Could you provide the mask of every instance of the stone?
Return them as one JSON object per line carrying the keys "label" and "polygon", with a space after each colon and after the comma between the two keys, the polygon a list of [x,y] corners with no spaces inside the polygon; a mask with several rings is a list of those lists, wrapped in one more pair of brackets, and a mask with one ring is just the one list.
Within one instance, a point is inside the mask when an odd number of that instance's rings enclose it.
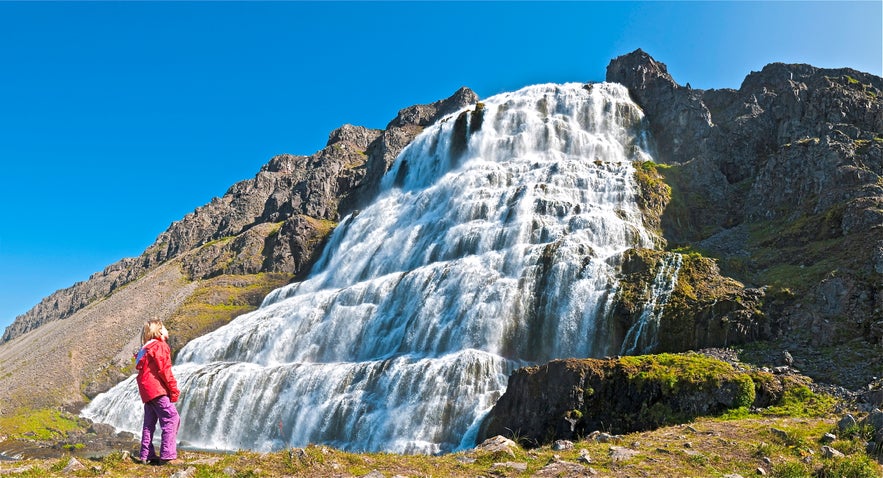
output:
{"label": "stone", "polygon": [[605,432],[601,432],[596,438],[596,442],[597,441],[601,443],[605,443],[614,442],[619,440],[619,437]]}
{"label": "stone", "polygon": [[823,443],[831,443],[837,439],[836,435],[829,433],[827,433],[822,436],[821,441]]}
{"label": "stone", "polygon": [[492,469],[501,468],[506,468],[515,470],[523,472],[527,470],[527,464],[518,462],[500,462],[498,463],[493,463],[491,467]]}
{"label": "stone", "polygon": [[557,440],[552,444],[552,449],[556,451],[569,450],[574,448],[574,443],[568,440]]}
{"label": "stone", "polygon": [[848,414],[841,418],[838,422],[838,429],[843,432],[856,427],[858,423],[853,415]]}
{"label": "stone", "polygon": [[514,458],[515,456],[515,449],[520,448],[515,442],[500,435],[499,435],[486,439],[474,449],[491,453],[504,453]]}
{"label": "stone", "polygon": [[62,473],[66,475],[73,473],[73,472],[86,469],[86,467],[74,457],[71,457],[68,461],[65,467],[63,468]]}
{"label": "stone", "polygon": [[841,458],[845,456],[843,453],[827,445],[822,447],[822,456],[826,458]]}
{"label": "stone", "polygon": [[580,456],[576,460],[580,463],[588,464],[592,463],[592,460],[589,454],[588,450],[582,449],[580,451]]}
{"label": "stone", "polygon": [[869,413],[869,415],[862,420],[862,423],[869,425],[876,431],[883,430],[883,412],[879,408]]}
{"label": "stone", "polygon": [[197,469],[193,466],[188,466],[186,469],[177,471],[171,475],[170,474],[170,478],[189,478],[195,475]]}
{"label": "stone", "polygon": [[625,460],[632,458],[636,456],[641,453],[639,451],[619,446],[611,446],[609,452],[610,459],[615,462]]}

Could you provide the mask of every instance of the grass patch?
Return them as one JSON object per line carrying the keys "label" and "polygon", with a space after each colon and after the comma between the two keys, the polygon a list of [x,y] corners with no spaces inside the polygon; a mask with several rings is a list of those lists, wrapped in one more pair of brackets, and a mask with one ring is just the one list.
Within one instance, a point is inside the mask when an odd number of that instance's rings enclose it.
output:
{"label": "grass patch", "polygon": [[[253,477],[298,476],[321,478],[344,476],[362,476],[375,472],[387,477],[395,475],[417,477],[440,476],[451,477],[500,476],[510,477],[595,475],[622,478],[628,476],[719,476],[730,474],[756,477],[756,470],[765,457],[772,459],[773,465],[765,469],[769,475],[789,477],[880,477],[883,467],[867,456],[841,444],[846,457],[839,459],[822,459],[820,436],[835,426],[836,417],[802,418],[757,416],[735,421],[701,418],[688,425],[669,426],[648,432],[627,434],[621,437],[618,445],[636,452],[634,459],[614,460],[610,444],[589,440],[577,441],[572,449],[554,450],[549,445],[527,451],[517,447],[512,455],[475,449],[436,456],[381,453],[352,453],[318,445],[285,449],[268,453],[241,451],[229,454],[189,451],[180,451],[179,456],[185,464],[175,467],[154,467],[135,464],[117,452],[95,460],[77,458],[87,467],[71,476],[157,477],[166,478],[176,472],[193,467],[193,477]],[[0,475],[14,477],[61,477],[70,457],[42,460],[27,460],[23,462],[0,462]],[[590,464],[578,461],[584,452],[592,459]],[[11,469],[31,466],[27,471],[12,473]],[[523,464],[524,472],[505,464]],[[778,436],[772,429],[780,430]]]}
{"label": "grass patch", "polygon": [[78,430],[80,426],[77,417],[52,409],[32,409],[22,408],[9,415],[0,416],[0,434],[6,435],[10,439],[52,440],[64,438],[69,431]]}
{"label": "grass patch", "polygon": [[224,275],[203,281],[197,289],[175,312],[168,321],[168,326],[171,332],[170,344],[175,352],[192,339],[205,334],[226,324],[238,316],[257,309],[264,298],[271,291],[288,283],[291,279],[291,274],[275,273],[260,273],[251,275]]}

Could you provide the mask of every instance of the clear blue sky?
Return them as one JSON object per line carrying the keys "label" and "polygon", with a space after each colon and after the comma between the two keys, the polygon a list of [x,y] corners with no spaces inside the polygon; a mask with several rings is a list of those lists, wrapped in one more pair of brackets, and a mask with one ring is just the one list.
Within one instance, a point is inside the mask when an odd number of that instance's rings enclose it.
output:
{"label": "clear blue sky", "polygon": [[310,155],[324,145],[330,131],[346,123],[382,129],[400,108],[445,98],[464,85],[485,97],[540,82],[602,81],[610,59],[640,48],[667,65],[676,82],[699,88],[738,88],[745,75],[772,62],[807,63],[821,67],[850,67],[881,76],[881,1],[859,2],[686,2],[447,3],[156,2],[0,2],[0,249],[0,330],[53,291],[72,285],[124,257],[137,256],[174,221],[226,191],[235,182],[252,177],[271,156],[282,153]]}

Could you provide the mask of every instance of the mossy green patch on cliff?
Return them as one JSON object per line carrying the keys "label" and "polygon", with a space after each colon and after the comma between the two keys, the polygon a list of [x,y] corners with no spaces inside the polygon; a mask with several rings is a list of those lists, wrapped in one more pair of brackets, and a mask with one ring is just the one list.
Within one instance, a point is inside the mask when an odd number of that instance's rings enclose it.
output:
{"label": "mossy green patch on cliff", "polygon": [[674,244],[681,244],[706,238],[721,228],[716,219],[708,217],[711,212],[720,210],[720,205],[713,204],[703,192],[692,190],[690,185],[693,180],[691,173],[685,170],[685,165],[656,165],[656,172],[664,183],[669,189],[669,199],[665,206],[660,219],[665,238]]}
{"label": "mossy green patch on cliff", "polygon": [[200,282],[199,287],[184,302],[168,321],[168,327],[172,333],[170,344],[175,352],[192,339],[205,334],[231,321],[233,318],[256,309],[269,292],[288,283],[292,278],[291,274],[277,273],[262,273],[249,275],[223,275]]}
{"label": "mossy green patch on cliff", "polygon": [[752,252],[750,260],[751,265],[746,278],[754,283],[771,285],[783,289],[789,289],[795,294],[800,294],[827,278],[833,277],[840,271],[862,277],[872,274],[868,259],[853,252],[862,249],[862,245],[876,240],[874,231],[863,232],[844,235],[841,225],[845,208],[842,204],[816,214],[804,214],[788,219],[754,222],[749,225],[749,248]]}
{"label": "mossy green patch on cliff", "polygon": [[639,189],[638,204],[643,214],[646,227],[657,234],[661,235],[661,217],[672,196],[672,188],[664,180],[659,170],[668,168],[668,166],[657,164],[651,161],[647,161],[640,163],[635,163],[635,178]]}
{"label": "mossy green patch on cliff", "polygon": [[699,390],[712,390],[718,388],[726,381],[731,381],[737,384],[737,392],[733,400],[733,408],[749,406],[754,402],[755,396],[754,382],[748,374],[736,371],[733,366],[725,362],[702,355],[689,353],[691,354],[665,354],[621,357],[619,363],[629,379],[634,381],[638,387],[651,383],[661,386],[664,394],[679,394],[686,388],[695,388]]}
{"label": "mossy green patch on cliff", "polygon": [[338,223],[334,221],[325,219],[321,219],[308,216],[301,216],[317,231],[314,240],[309,244],[312,245],[325,240],[332,231],[337,227]]}
{"label": "mossy green patch on cliff", "polygon": [[663,306],[658,328],[656,349],[644,352],[678,352],[710,346],[720,346],[743,342],[750,339],[756,328],[761,326],[764,318],[759,297],[746,293],[743,283],[722,275],[715,260],[704,256],[696,250],[681,248],[677,253],[647,249],[632,249],[625,252],[618,292],[615,299],[614,320],[619,334],[623,335],[639,318],[650,299],[649,295],[660,269],[672,254],[679,254],[681,266],[675,270],[677,278],[668,300]]}

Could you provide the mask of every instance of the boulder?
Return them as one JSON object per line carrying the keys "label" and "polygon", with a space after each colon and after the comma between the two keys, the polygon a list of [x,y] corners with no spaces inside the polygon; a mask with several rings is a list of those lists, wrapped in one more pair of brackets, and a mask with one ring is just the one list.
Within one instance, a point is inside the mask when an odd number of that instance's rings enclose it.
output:
{"label": "boulder", "polygon": [[484,420],[479,431],[479,439],[515,432],[526,443],[536,446],[556,440],[572,440],[602,428],[617,434],[645,430],[668,424],[683,423],[698,416],[719,413],[732,408],[751,405],[755,398],[754,384],[748,374],[738,372],[727,363],[694,354],[677,355],[664,354],[655,356],[623,357],[616,359],[581,359],[557,360],[541,366],[521,368],[512,373],[506,391]]}

